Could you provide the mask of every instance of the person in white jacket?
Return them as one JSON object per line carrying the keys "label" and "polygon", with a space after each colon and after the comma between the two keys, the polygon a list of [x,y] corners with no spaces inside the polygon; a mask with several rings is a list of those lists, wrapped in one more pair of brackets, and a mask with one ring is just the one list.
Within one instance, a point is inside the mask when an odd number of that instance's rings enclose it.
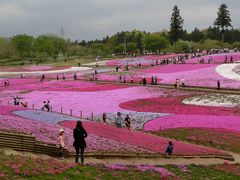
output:
{"label": "person in white jacket", "polygon": [[63,155],[63,151],[65,146],[65,140],[64,133],[64,129],[60,129],[59,131],[59,135],[58,139],[59,147],[60,155],[61,159],[64,159]]}

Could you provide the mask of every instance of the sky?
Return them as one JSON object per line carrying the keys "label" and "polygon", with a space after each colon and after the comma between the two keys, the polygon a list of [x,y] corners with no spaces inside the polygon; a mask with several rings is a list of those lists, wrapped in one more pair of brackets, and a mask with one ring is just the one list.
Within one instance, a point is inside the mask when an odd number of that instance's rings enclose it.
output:
{"label": "sky", "polygon": [[27,34],[35,36],[43,34],[60,34],[62,26],[64,30],[64,36],[73,40],[88,40],[101,39],[107,35],[112,35],[120,31],[128,31],[136,29],[151,32],[156,32],[165,29],[169,29],[170,19],[173,7],[175,4],[179,7],[181,15],[184,20],[184,29],[191,31],[196,27],[201,29],[206,28],[212,25],[217,16],[218,7],[223,3],[227,4],[231,14],[233,28],[240,28],[240,10],[240,0],[0,0],[0,36],[9,37],[18,34]]}

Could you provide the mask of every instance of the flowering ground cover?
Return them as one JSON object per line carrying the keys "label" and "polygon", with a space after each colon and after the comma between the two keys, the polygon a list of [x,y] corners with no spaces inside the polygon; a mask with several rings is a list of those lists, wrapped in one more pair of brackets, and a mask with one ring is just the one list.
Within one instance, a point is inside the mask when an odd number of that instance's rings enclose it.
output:
{"label": "flowering ground cover", "polygon": [[224,129],[202,128],[178,128],[174,129],[171,129],[159,131],[155,132],[154,134],[161,136],[187,141],[191,143],[200,144],[206,146],[212,147],[218,149],[229,151],[237,153],[240,153],[240,146],[239,141],[240,135],[240,131],[228,130]]}
{"label": "flowering ground cover", "polygon": [[143,112],[170,113],[174,114],[195,115],[208,115],[223,116],[232,115],[230,116],[239,115],[240,113],[240,112],[239,108],[235,107],[215,107],[197,106],[189,104],[183,104],[182,101],[189,96],[171,96],[165,97],[161,96],[163,97],[151,98],[139,99],[126,102],[120,104],[119,106],[124,109],[135,111]]}
{"label": "flowering ground cover", "polygon": [[28,101],[30,105],[31,104],[35,104],[35,107],[39,109],[42,107],[42,102],[45,100],[49,100],[52,107],[56,110],[60,111],[61,107],[65,113],[69,113],[72,108],[73,111],[73,115],[80,117],[79,116],[81,110],[83,112],[83,116],[88,118],[91,114],[98,115],[103,113],[123,111],[123,109],[119,107],[119,104],[123,102],[135,99],[142,98],[154,97],[158,96],[162,94],[162,92],[156,89],[147,88],[143,87],[130,87],[128,88],[124,88],[112,90],[105,91],[87,92],[81,92],[47,91],[35,91],[21,95],[21,98]]}
{"label": "flowering ground cover", "polygon": [[117,89],[126,88],[129,86],[110,84],[98,84],[90,82],[78,81],[70,81],[72,80],[65,81],[61,80],[57,81],[58,80],[45,81],[41,84],[40,81],[35,79],[25,80],[19,79],[21,80],[16,79],[15,81],[10,80],[11,85],[10,86],[6,88],[1,88],[5,91],[8,90],[8,91],[12,90],[33,91],[69,91],[73,92],[80,91],[101,91],[112,90]]}
{"label": "flowering ground cover", "polygon": [[157,66],[150,68],[144,69],[141,71],[139,72],[146,73],[172,73],[188,71],[196,70],[204,68],[215,67],[217,66],[214,64],[170,64],[168,65],[161,66]]}
{"label": "flowering ground cover", "polygon": [[[236,53],[229,53],[217,54],[204,56],[202,57],[205,61],[205,63],[207,63],[209,58],[209,57],[213,58],[213,63],[224,63],[226,55],[228,59],[228,64],[230,61],[230,57],[232,56],[234,62],[237,61],[239,61],[240,59],[240,53],[238,52]],[[200,58],[195,58],[188,60],[187,63],[198,63],[198,59]]]}
{"label": "flowering ground cover", "polygon": [[221,128],[225,129],[232,130],[240,131],[240,120],[239,116],[227,115],[218,115],[220,116],[212,115],[184,115],[178,114],[180,115],[171,115],[155,119],[155,120],[148,121],[144,126],[144,130],[147,131],[156,131],[168,129],[191,127],[196,128]]}
{"label": "flowering ground cover", "polygon": [[[154,119],[164,116],[168,115],[169,114],[159,113],[139,112],[121,112],[123,119],[123,121],[127,114],[129,115],[131,124],[131,129],[139,130],[143,129],[143,125],[147,122]],[[116,116],[117,112],[113,112],[115,113],[106,113],[107,119],[107,123],[114,125],[115,123]],[[97,115],[99,116],[96,116],[93,118],[99,121],[102,121],[102,115]],[[125,126],[125,125],[126,124],[122,125]]]}
{"label": "flowering ground cover", "polygon": [[[161,154],[165,152],[165,149],[169,141],[169,139],[159,137],[152,135],[147,134],[140,132],[130,131],[127,129],[121,128],[117,128],[109,125],[105,125],[100,123],[82,122],[87,131],[91,134],[102,137],[102,138],[111,139],[115,141],[143,148],[152,152],[159,153]],[[195,155],[199,154],[203,155],[216,154],[223,154],[222,152],[216,151],[215,150],[188,144],[182,143],[183,142],[174,141],[175,146],[176,148],[174,152],[174,154],[179,155]],[[76,122],[66,121],[67,122],[60,123],[60,125],[69,128],[74,128],[76,124]]]}

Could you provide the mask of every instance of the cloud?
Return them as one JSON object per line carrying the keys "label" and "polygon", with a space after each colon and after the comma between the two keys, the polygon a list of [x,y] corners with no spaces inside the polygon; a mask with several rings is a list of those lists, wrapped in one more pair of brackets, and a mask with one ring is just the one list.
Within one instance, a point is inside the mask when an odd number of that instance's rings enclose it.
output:
{"label": "cloud", "polygon": [[0,36],[10,36],[21,33],[36,35],[48,33],[59,34],[62,26],[64,27],[66,36],[67,37],[73,40],[78,39],[86,39],[86,40],[99,38],[119,32],[117,31],[138,29],[153,32],[169,28],[169,22],[174,4],[176,3],[180,8],[182,17],[184,18],[184,27],[188,30],[192,30],[196,27],[205,28],[213,24],[216,14],[218,8],[221,3],[226,3],[228,6],[231,13],[234,27],[239,28],[240,21],[239,19],[240,13],[237,8],[240,7],[240,0],[210,0],[174,0],[109,0],[36,0],[0,0],[0,14],[1,32]]}

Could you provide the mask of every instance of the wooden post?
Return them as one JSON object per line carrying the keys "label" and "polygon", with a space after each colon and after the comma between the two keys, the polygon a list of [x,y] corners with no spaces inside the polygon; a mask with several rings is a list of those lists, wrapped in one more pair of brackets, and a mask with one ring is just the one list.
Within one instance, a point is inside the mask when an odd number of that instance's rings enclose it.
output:
{"label": "wooden post", "polygon": [[61,106],[61,114],[63,114],[63,110]]}
{"label": "wooden post", "polygon": [[50,110],[52,113],[53,111],[52,106],[51,105]]}
{"label": "wooden post", "polygon": [[70,109],[70,116],[72,116],[72,109]]}
{"label": "wooden post", "polygon": [[33,103],[32,105],[32,109],[34,109],[35,108]]}
{"label": "wooden post", "polygon": [[93,121],[93,113],[91,113],[91,118]]}
{"label": "wooden post", "polygon": [[82,111],[80,111],[80,118],[82,118]]}

